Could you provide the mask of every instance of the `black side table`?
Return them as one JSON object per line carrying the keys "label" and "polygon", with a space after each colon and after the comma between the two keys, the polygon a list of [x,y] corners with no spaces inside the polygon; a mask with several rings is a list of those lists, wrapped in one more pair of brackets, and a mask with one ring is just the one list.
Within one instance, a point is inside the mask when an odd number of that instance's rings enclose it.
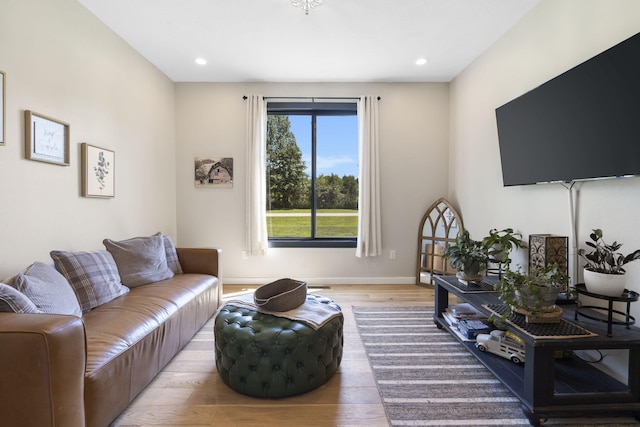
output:
{"label": "black side table", "polygon": [[[576,284],[575,289],[579,295],[585,295],[594,298],[608,301],[608,307],[603,307],[582,305],[578,304],[575,309],[574,320],[577,320],[579,315],[593,320],[607,323],[607,336],[612,338],[612,325],[616,324],[625,325],[628,330],[631,325],[635,324],[635,318],[630,315],[630,303],[639,300],[639,294],[633,291],[625,290],[622,296],[615,297],[602,295],[587,291],[584,284]],[[626,303],[626,313],[618,310],[613,309],[613,302],[621,302]],[[597,312],[606,312],[607,320],[600,316],[588,314],[584,311],[589,309]],[[624,316],[625,321],[614,320],[612,315],[615,313]]]}

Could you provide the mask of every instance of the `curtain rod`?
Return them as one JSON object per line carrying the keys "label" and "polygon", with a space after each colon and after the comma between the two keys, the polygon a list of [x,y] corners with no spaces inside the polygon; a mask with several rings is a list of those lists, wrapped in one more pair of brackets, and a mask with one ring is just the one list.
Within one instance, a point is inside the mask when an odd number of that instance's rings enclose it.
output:
{"label": "curtain rod", "polygon": [[[263,97],[263,99],[311,99],[313,103],[316,99],[331,100],[358,100],[361,98],[359,97],[305,97],[297,97],[293,96],[295,97]],[[248,98],[245,94],[242,99],[246,100]],[[376,98],[381,101],[381,99],[380,95]]]}

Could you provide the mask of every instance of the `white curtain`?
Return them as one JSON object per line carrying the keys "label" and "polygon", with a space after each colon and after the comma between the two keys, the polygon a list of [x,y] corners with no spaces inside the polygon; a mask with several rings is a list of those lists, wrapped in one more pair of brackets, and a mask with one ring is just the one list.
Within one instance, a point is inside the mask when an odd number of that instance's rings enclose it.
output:
{"label": "white curtain", "polygon": [[359,161],[360,165],[359,180],[359,200],[358,204],[359,212],[356,257],[364,257],[377,256],[382,255],[380,204],[380,183],[378,137],[378,98],[373,96],[362,96],[358,103],[359,149]]}
{"label": "white curtain", "polygon": [[247,186],[246,207],[246,249],[249,255],[266,255],[268,247],[268,238],[266,221],[266,102],[262,95],[249,95],[246,101],[246,171]]}

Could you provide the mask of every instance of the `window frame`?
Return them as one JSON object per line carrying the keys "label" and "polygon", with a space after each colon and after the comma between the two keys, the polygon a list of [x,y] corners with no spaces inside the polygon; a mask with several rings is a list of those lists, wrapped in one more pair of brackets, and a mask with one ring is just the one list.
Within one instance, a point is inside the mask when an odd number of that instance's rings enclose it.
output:
{"label": "window frame", "polygon": [[350,100],[346,102],[291,102],[267,101],[267,115],[300,115],[311,116],[311,184],[313,197],[311,201],[311,230],[312,237],[268,237],[269,247],[280,248],[357,248],[357,236],[351,237],[315,237],[317,207],[316,184],[317,173],[316,168],[316,120],[318,116],[358,116],[357,101]]}

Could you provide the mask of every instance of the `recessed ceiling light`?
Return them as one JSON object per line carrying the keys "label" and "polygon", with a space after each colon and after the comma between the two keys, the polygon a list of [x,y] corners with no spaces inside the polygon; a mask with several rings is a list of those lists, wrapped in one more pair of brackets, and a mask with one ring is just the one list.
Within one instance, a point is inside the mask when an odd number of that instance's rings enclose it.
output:
{"label": "recessed ceiling light", "polygon": [[416,60],[416,65],[424,65],[429,61],[425,58],[420,58]]}
{"label": "recessed ceiling light", "polygon": [[207,63],[207,61],[203,58],[198,58],[195,60],[196,64],[201,65],[206,65]]}

